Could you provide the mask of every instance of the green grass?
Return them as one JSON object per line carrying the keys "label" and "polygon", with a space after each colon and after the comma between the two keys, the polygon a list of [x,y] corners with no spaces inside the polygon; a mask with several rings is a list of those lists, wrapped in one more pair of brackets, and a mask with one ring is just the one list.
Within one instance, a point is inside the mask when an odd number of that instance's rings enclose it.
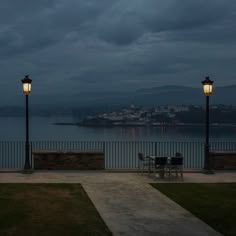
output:
{"label": "green grass", "polygon": [[0,184],[0,235],[9,236],[29,235],[38,236],[50,236],[54,235],[59,236],[81,236],[94,235],[99,236],[112,235],[85,192],[80,184]]}
{"label": "green grass", "polygon": [[231,183],[203,184],[177,183],[156,183],[151,185],[179,204],[191,212],[196,216],[204,221],[212,227],[226,236],[231,236],[236,235],[236,183]]}

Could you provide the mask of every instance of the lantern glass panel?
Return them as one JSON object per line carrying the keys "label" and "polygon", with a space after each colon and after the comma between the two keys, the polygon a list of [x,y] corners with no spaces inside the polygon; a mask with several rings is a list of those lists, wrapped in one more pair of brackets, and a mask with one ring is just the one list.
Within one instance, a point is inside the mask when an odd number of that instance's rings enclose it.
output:
{"label": "lantern glass panel", "polygon": [[22,84],[23,86],[23,90],[24,94],[28,95],[31,91],[31,83],[24,83]]}
{"label": "lantern glass panel", "polygon": [[203,87],[203,91],[206,96],[207,94],[207,96],[212,94],[212,84],[204,84]]}

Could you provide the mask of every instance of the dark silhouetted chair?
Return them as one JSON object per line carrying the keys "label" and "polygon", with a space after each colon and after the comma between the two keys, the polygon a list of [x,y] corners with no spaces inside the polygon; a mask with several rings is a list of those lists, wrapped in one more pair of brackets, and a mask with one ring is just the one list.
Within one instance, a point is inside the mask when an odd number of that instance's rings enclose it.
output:
{"label": "dark silhouetted chair", "polygon": [[144,173],[145,169],[146,170],[150,173],[153,169],[154,165],[153,160],[148,156],[144,156],[144,154],[139,152],[138,155],[138,167],[140,172]]}
{"label": "dark silhouetted chair", "polygon": [[169,176],[173,170],[176,174],[176,177],[178,177],[178,173],[180,173],[182,179],[183,177],[183,157],[181,153],[177,152],[175,156],[176,157],[171,157],[168,169],[169,169]]}
{"label": "dark silhouetted chair", "polygon": [[155,157],[155,172],[159,172],[159,176],[162,178],[164,178],[165,174],[166,167],[167,163],[167,159],[168,161],[167,157]]}
{"label": "dark silhouetted chair", "polygon": [[177,152],[175,153],[175,157],[183,157],[182,154],[183,153]]}

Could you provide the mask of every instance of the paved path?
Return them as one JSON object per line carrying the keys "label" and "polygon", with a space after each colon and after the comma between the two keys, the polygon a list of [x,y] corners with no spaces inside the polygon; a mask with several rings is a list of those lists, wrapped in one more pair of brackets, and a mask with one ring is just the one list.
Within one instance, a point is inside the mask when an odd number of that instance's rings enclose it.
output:
{"label": "paved path", "polygon": [[[106,223],[115,236],[121,235],[128,236],[150,236],[154,235],[197,236],[215,236],[220,235],[207,225],[195,217],[190,213],[172,201],[155,189],[151,187],[148,183],[153,182],[160,182],[157,179],[135,173],[115,173],[93,172],[37,172],[31,175],[26,175],[19,173],[0,173],[0,182],[4,183],[8,182],[41,183],[81,183]],[[236,173],[221,173],[213,175],[196,174],[184,174],[184,182],[236,182]],[[162,180],[168,182],[173,182],[173,180]]]}

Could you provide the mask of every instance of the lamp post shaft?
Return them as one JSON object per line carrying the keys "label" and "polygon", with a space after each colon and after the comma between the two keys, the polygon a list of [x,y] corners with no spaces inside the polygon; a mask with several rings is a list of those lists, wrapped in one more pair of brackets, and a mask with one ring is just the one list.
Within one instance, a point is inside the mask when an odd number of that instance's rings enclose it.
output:
{"label": "lamp post shaft", "polygon": [[29,169],[31,168],[29,154],[30,149],[29,144],[29,116],[28,101],[28,95],[26,95],[26,135],[25,150],[25,162],[24,169]]}
{"label": "lamp post shaft", "polygon": [[205,151],[204,164],[204,168],[205,170],[209,170],[209,96],[206,96],[206,125],[205,129],[206,133],[205,138],[206,136],[205,145]]}

